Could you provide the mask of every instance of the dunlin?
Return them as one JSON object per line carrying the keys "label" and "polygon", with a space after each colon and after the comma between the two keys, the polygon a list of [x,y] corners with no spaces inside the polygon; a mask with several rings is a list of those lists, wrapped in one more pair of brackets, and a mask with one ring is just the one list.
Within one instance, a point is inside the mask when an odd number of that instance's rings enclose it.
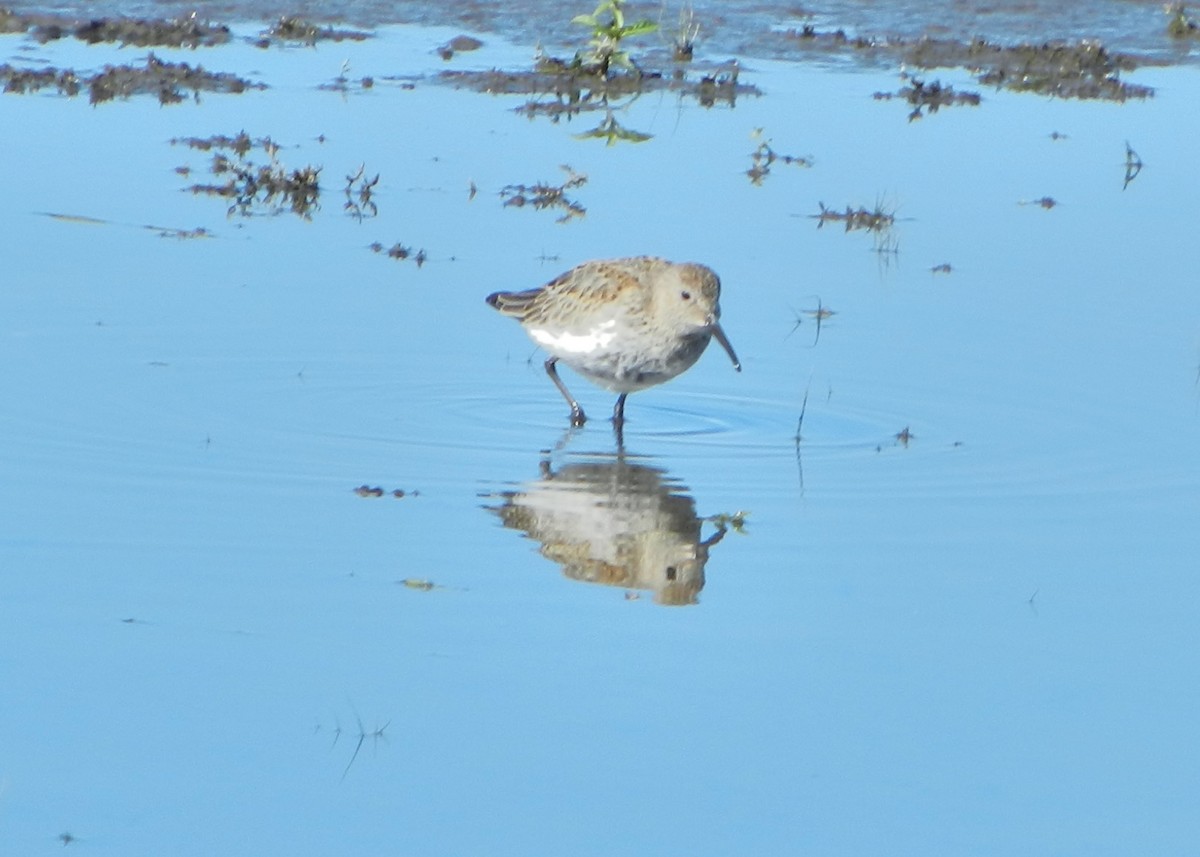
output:
{"label": "dunlin", "polygon": [[587,261],[537,289],[517,292],[496,292],[485,300],[498,311],[519,321],[530,337],[551,355],[545,362],[545,370],[571,407],[571,423],[579,427],[587,420],[583,410],[559,376],[555,366],[560,360],[594,383],[619,395],[612,414],[615,426],[623,425],[625,400],[628,394],[670,380],[694,365],[714,336],[740,372],[740,363],[719,324],[719,277],[708,267],[693,263],[675,263],[648,256],[606,261]]}

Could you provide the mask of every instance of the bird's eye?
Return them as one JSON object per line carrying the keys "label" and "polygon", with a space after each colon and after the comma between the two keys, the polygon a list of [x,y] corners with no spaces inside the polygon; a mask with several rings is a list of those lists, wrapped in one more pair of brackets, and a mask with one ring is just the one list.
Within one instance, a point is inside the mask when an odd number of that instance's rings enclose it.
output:
{"label": "bird's eye", "polygon": [[681,292],[682,299],[686,301],[691,299],[691,293],[685,290]]}

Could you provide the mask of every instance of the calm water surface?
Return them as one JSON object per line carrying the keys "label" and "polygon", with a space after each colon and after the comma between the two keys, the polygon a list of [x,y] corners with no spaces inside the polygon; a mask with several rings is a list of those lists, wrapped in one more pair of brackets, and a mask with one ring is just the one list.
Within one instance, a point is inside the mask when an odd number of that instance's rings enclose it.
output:
{"label": "calm water surface", "polygon": [[[1196,557],[1200,548],[1200,306],[1194,248],[1197,73],[1187,66],[1134,72],[1156,97],[1119,105],[982,91],[983,102],[908,122],[906,104],[872,98],[902,85],[895,70],[833,70],[748,57],[741,77],[764,92],[712,110],[672,95],[643,95],[614,116],[652,139],[613,147],[578,137],[602,116],[553,123],[516,114],[522,101],[449,88],[425,77],[447,66],[432,50],[460,29],[388,27],[367,43],[157,54],[265,81],[270,89],[165,107],[146,97],[97,106],[48,94],[0,97],[0,254],[0,833],[6,853],[211,854],[1158,854],[1194,854],[1200,771]],[[483,304],[489,291],[531,287],[588,258],[639,253],[707,262],[723,276],[723,324],[745,366],[738,376],[718,349],[673,384],[631,396],[623,453],[603,419],[568,434],[565,407],[521,330]],[[322,167],[320,206],[311,216],[227,213],[229,202],[185,190],[209,181],[212,155],[170,141],[242,132],[276,141],[285,168]],[[90,69],[138,59],[140,51],[3,38],[4,61]],[[589,179],[572,193],[588,213],[564,225],[554,212],[502,206],[505,186],[563,179],[562,163]],[[452,69],[527,68],[533,47],[487,35],[483,50],[454,58]],[[894,228],[878,235],[815,219],[822,206],[892,212]],[[343,186],[362,167],[381,178],[361,219],[347,212]],[[778,153],[812,158],[809,169],[777,161],[758,187],[745,175],[763,139]],[[611,397],[572,379],[586,409],[604,415]],[[423,266],[370,250],[372,243],[426,251]],[[745,531],[720,534],[710,516],[747,511]],[[1126,187],[1127,143],[1146,165]],[[948,72],[942,82],[979,91],[967,74]]]}

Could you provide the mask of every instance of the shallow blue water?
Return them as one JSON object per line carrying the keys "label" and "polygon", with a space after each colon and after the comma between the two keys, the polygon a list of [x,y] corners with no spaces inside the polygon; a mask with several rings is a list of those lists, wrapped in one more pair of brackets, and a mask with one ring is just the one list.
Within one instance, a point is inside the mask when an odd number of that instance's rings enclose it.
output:
{"label": "shallow blue water", "polygon": [[[1193,848],[1200,762],[1195,731],[1200,304],[1192,259],[1196,72],[1185,67],[1136,72],[1156,98],[1114,106],[983,91],[984,102],[908,122],[906,106],[871,97],[901,85],[896,73],[837,71],[755,60],[741,74],[765,93],[720,110],[647,94],[616,115],[651,141],[612,147],[575,137],[595,116],[554,124],[517,115],[520,101],[455,90],[420,77],[445,66],[432,50],[457,31],[389,28],[371,42],[265,52],[238,45],[201,55],[204,63],[270,83],[268,90],[163,108],[146,98],[98,106],[47,95],[0,98],[3,286],[0,290],[0,834],[15,854],[74,849],[117,854],[530,854],[929,853],[1186,854]],[[584,259],[646,252],[709,263],[723,276],[723,324],[746,368],[736,375],[718,350],[672,384],[630,397],[625,459],[658,472],[673,495],[691,498],[701,539],[714,533],[705,516],[748,510],[747,528],[712,545],[694,606],[659,607],[651,591],[578,582],[487,508],[578,465],[613,463],[614,437],[599,418],[574,435],[532,344],[481,300],[493,289],[533,287]],[[323,166],[321,208],[311,218],[226,216],[227,203],[183,190],[205,176],[210,157],[168,141],[242,131],[279,142],[281,164]],[[504,185],[559,178],[563,162],[587,175],[581,221],[501,206]],[[5,52],[88,69],[141,52],[6,40]],[[820,204],[892,210],[897,224],[884,239],[815,220]],[[340,187],[361,165],[380,176],[377,218],[347,217]],[[532,49],[492,40],[452,67],[523,67]],[[744,175],[762,138],[781,153],[812,157],[811,169],[776,163],[760,187]],[[369,251],[374,241],[427,250],[424,267]],[[318,90],[343,72],[375,77],[373,89]],[[611,397],[572,379],[585,408],[603,415]],[[1127,141],[1147,165],[1123,190]],[[206,240],[163,237],[145,225],[212,232]],[[598,527],[617,522],[621,495],[595,508]],[[406,491],[404,498],[357,496],[362,484]],[[660,527],[641,533],[642,543],[679,545]]]}

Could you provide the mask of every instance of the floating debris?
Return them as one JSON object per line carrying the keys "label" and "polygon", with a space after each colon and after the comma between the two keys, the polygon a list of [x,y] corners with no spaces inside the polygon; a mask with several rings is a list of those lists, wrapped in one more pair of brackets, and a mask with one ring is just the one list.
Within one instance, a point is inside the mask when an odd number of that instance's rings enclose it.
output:
{"label": "floating debris", "polygon": [[229,149],[239,156],[244,158],[253,148],[261,147],[273,160],[282,147],[269,137],[252,138],[243,130],[237,136],[215,135],[206,138],[190,137],[172,138],[169,142],[173,145],[181,145],[200,151],[210,151],[214,149]]}
{"label": "floating debris", "polygon": [[213,237],[212,233],[204,228],[186,229],[159,226],[151,224],[136,224],[122,223],[81,215],[75,215],[51,212],[39,212],[46,216],[62,222],[90,225],[112,225],[139,228],[157,233],[161,237],[173,237],[181,240]]}
{"label": "floating debris", "polygon": [[979,106],[981,98],[978,93],[966,91],[955,91],[952,86],[943,84],[936,80],[928,84],[916,77],[909,77],[910,83],[900,88],[897,93],[877,92],[873,95],[876,100],[889,100],[896,98],[904,100],[914,108],[908,115],[909,122],[922,118],[925,111],[931,114],[937,112],[940,107],[959,105]]}
{"label": "floating debris", "polygon": [[[772,165],[777,161],[786,165],[795,165],[800,167],[811,168],[814,164],[811,156],[804,157],[778,154],[770,145],[770,140],[762,139],[755,150],[751,153],[752,165],[746,172],[752,184],[760,187],[763,181],[770,173]],[[752,137],[761,137],[762,129],[756,129]]]}
{"label": "floating debris", "polygon": [[933,274],[949,274],[953,272],[950,263],[941,263],[930,268],[930,272]]}
{"label": "floating debris", "polygon": [[396,489],[386,490],[379,486],[371,486],[367,484],[363,484],[353,489],[354,493],[361,497],[368,498],[375,498],[382,497],[386,495],[399,499],[407,497],[415,497],[419,496],[419,491],[415,490]]}
{"label": "floating debris", "polygon": [[855,209],[849,206],[843,211],[827,208],[823,203],[819,203],[820,213],[809,216],[818,220],[818,228],[824,226],[826,222],[845,222],[845,231],[864,230],[877,233],[886,231],[894,225],[895,219],[894,214],[884,211],[881,205],[872,210],[862,207]]}
{"label": "floating debris", "polygon": [[410,578],[406,578],[396,581],[396,583],[405,587],[421,591],[429,591],[438,588],[434,582],[424,579]]}
{"label": "floating debris", "polygon": [[[425,249],[415,250],[398,242],[386,249],[386,255],[390,258],[402,261],[411,259],[420,269],[428,258]],[[373,253],[385,253],[385,247],[379,242],[374,242],[368,246]]]}
{"label": "floating debris", "polygon": [[544,181],[529,185],[511,184],[501,189],[500,194],[504,206],[523,207],[528,204],[538,210],[547,209],[560,209],[565,212],[556,220],[561,223],[565,223],[576,217],[582,218],[586,213],[586,208],[568,197],[566,192],[583,186],[587,181],[586,175],[576,172],[568,165],[562,165],[561,168],[567,175],[566,181],[556,186]]}

